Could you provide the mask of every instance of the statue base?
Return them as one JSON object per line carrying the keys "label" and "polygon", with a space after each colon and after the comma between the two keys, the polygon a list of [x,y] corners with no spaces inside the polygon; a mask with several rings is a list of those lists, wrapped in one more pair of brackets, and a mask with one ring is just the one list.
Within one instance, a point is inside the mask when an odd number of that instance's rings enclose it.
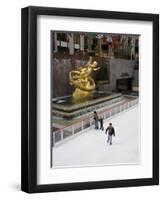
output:
{"label": "statue base", "polygon": [[[85,114],[87,114],[94,111],[110,105],[113,103],[120,102],[123,100],[123,95],[120,93],[119,93],[99,92],[101,91],[97,92],[93,92],[89,95],[87,97],[86,93],[85,96],[83,98],[75,99],[74,96],[61,97],[59,98],[53,99],[53,101],[52,105],[53,111],[52,111],[54,116],[59,117],[62,119],[70,120],[75,118],[80,117]],[[78,92],[74,94],[79,94]]]}
{"label": "statue base", "polygon": [[86,100],[91,98],[92,96],[92,91],[90,92],[81,90],[78,88],[76,88],[72,96],[73,96],[74,103],[81,102],[85,101]]}

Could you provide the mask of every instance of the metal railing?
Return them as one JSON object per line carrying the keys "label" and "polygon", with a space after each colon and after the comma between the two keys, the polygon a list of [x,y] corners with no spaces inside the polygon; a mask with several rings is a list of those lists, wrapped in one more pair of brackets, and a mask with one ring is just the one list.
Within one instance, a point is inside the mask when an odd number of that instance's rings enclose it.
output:
{"label": "metal railing", "polygon": [[[72,137],[77,135],[90,128],[94,125],[94,120],[92,115],[90,115],[90,116],[69,126],[67,126],[56,131],[53,131],[52,134],[52,146],[58,145],[62,143],[62,142],[72,138]],[[102,111],[98,112],[98,116],[103,118],[104,120],[109,118],[132,107],[139,103],[137,97],[136,99],[127,101],[122,103],[106,109]]]}

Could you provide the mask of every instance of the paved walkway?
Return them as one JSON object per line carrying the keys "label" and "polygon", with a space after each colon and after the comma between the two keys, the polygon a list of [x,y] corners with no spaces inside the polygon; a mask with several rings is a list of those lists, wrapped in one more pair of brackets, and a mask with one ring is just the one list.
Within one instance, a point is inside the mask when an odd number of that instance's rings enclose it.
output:
{"label": "paved walkway", "polygon": [[111,119],[104,122],[105,130],[109,122],[113,122],[112,123],[115,129],[116,136],[113,139],[113,143],[111,147],[107,142],[107,136],[104,131],[91,129],[85,133],[84,133],[73,139],[57,147],[54,147],[53,152],[53,167],[71,167],[92,166],[114,164],[134,164],[139,162],[139,153],[140,137],[138,129],[138,118],[139,120],[138,111],[138,106],[135,107],[129,110],[119,114]]}

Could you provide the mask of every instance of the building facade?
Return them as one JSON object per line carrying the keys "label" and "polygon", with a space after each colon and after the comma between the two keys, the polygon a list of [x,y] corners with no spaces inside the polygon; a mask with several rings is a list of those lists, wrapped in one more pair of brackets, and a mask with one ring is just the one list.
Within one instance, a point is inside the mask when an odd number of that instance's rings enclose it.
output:
{"label": "building facade", "polygon": [[139,71],[139,36],[137,35],[114,34],[84,33],[72,32],[74,33],[66,32],[59,32],[51,31],[51,45],[52,49],[51,53],[52,63],[52,98],[63,96],[71,95],[73,90],[69,83],[69,77],[68,75],[70,71],[86,64],[90,56],[97,61],[100,68],[102,68],[98,72],[94,74],[94,78],[97,86],[96,90],[111,91],[123,91],[127,91],[129,92],[138,91],[139,85],[138,75]]}

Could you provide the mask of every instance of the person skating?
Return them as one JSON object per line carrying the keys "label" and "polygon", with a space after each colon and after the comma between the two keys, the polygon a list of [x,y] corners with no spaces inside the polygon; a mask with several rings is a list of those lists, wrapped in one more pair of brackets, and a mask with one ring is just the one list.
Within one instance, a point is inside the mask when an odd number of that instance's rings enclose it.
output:
{"label": "person skating", "polygon": [[109,144],[112,145],[112,135],[115,136],[115,131],[113,125],[112,127],[112,123],[109,123],[109,125],[106,130],[105,133],[109,135],[108,136],[107,143],[111,143]]}
{"label": "person skating", "polygon": [[96,111],[94,111],[94,115],[93,118],[95,122],[95,129],[98,129],[99,128],[98,124],[99,118],[98,120],[98,115]]}
{"label": "person skating", "polygon": [[103,118],[101,117],[99,118],[100,126],[100,130],[104,131],[102,130],[104,130],[103,122]]}

